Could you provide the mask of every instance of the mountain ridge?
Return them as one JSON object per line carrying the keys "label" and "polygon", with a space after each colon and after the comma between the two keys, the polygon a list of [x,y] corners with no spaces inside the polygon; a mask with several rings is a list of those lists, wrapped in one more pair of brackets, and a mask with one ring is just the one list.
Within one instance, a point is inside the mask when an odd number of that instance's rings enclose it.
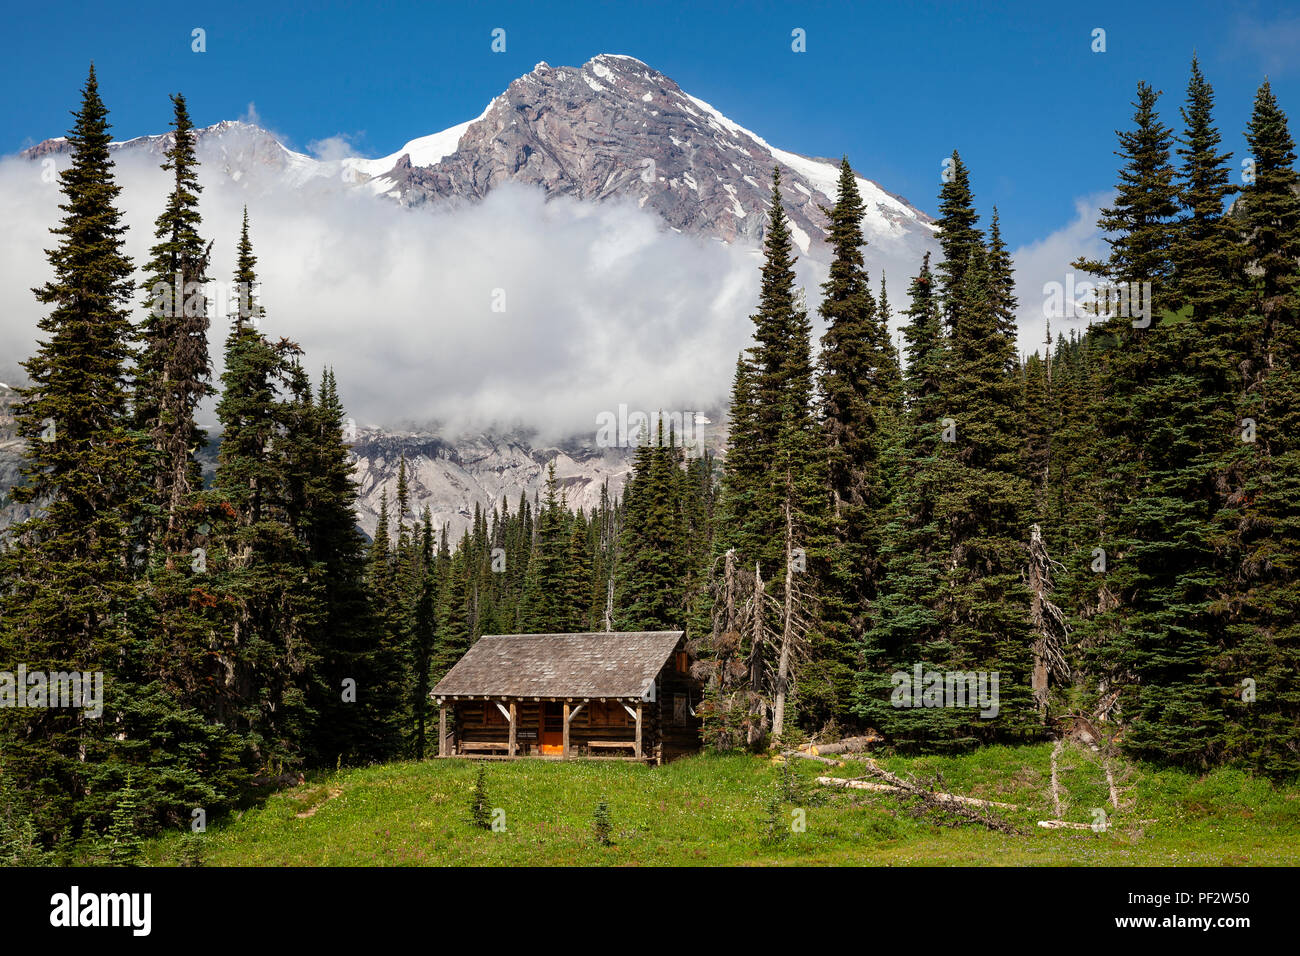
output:
{"label": "mountain ridge", "polygon": [[[827,220],[820,207],[834,203],[840,163],[779,149],[639,59],[623,54],[599,54],[580,66],[552,66],[543,60],[492,98],[478,117],[408,141],[398,151],[376,158],[323,159],[292,150],[258,124],[229,119],[196,130],[201,171],[222,176],[243,190],[299,190],[307,201],[319,191],[340,190],[410,211],[476,203],[504,183],[517,183],[585,202],[627,201],[655,216],[664,228],[758,250],[769,210],[772,167],[782,167],[782,201],[801,257],[828,263]],[[437,522],[457,533],[467,526],[475,505],[490,508],[505,496],[513,507],[521,491],[531,498],[544,483],[547,465],[555,461],[571,506],[591,507],[604,485],[616,496],[630,470],[630,450],[591,448],[590,434],[558,445],[535,446],[528,435],[446,435],[431,425],[426,429],[362,428],[353,446],[362,528],[373,532],[383,491],[393,498],[398,460],[407,456],[416,511],[429,504]],[[935,245],[932,217],[858,172],[857,182],[867,208],[863,223],[865,237],[891,276],[907,275]],[[113,143],[111,149],[161,158],[175,134],[162,132]],[[61,137],[41,142],[19,154],[32,162],[67,154],[67,140]],[[725,423],[713,428],[709,445],[719,452],[725,443]]]}
{"label": "mountain ridge", "polygon": [[[624,54],[598,54],[580,67],[553,67],[544,61],[506,86],[478,117],[408,141],[398,150],[380,158],[321,159],[290,149],[261,125],[227,119],[196,130],[202,160],[238,181],[269,171],[298,187],[332,182],[412,207],[481,199],[501,182],[521,182],[541,187],[548,196],[567,195],[596,202],[627,196],[656,212],[670,228],[729,241],[759,242],[767,209],[772,165],[783,167],[783,203],[802,256],[825,259],[826,219],[819,207],[834,200],[839,162],[779,149],[638,59]],[[917,260],[932,232],[933,218],[907,200],[854,170],[867,210],[863,226],[868,242],[914,245]],[[112,143],[111,148],[163,154],[173,134],[167,131]],[[56,136],[18,154],[32,161],[66,153],[66,138]]]}

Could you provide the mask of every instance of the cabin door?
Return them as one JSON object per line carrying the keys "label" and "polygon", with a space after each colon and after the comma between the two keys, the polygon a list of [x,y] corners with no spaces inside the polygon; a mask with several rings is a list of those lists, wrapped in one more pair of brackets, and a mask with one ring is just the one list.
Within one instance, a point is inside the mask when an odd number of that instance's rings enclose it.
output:
{"label": "cabin door", "polygon": [[559,702],[542,702],[540,736],[539,740],[541,752],[548,755],[563,755],[563,704]]}

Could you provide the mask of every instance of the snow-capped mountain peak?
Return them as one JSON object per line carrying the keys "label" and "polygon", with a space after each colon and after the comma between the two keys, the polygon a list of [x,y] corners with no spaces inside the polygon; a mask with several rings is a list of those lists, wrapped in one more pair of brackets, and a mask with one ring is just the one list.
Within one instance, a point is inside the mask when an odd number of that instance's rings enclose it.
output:
{"label": "snow-capped mountain peak", "polygon": [[[659,215],[669,228],[728,241],[759,242],[765,224],[773,164],[782,166],[785,207],[795,241],[804,257],[826,258],[826,219],[819,207],[835,199],[840,164],[778,148],[639,59],[625,54],[601,53],[579,67],[553,66],[543,61],[492,99],[478,117],[411,140],[385,157],[324,160],[288,148],[259,125],[227,120],[197,131],[202,161],[251,189],[334,185],[362,190],[409,207],[479,199],[507,180],[536,186],[548,193],[598,202],[623,198]],[[864,230],[869,243],[888,243],[915,257],[932,241],[931,217],[861,174],[856,181],[865,203]],[[115,148],[162,153],[170,143],[170,134],[140,137],[115,144]],[[65,138],[46,140],[23,154],[32,159],[67,151]]]}
{"label": "snow-capped mountain peak", "polygon": [[[675,230],[755,243],[762,235],[773,164],[783,167],[784,203],[800,252],[818,259],[825,251],[826,220],[818,207],[834,199],[839,173],[838,163],[779,149],[633,56],[606,53],[594,57],[578,68],[541,63],[508,86],[477,119],[422,139],[381,160],[357,161],[356,170],[372,178],[372,190],[409,206],[481,198],[503,181],[538,185],[550,195],[569,195],[593,201],[627,197],[657,213]],[[863,223],[869,241],[903,242],[919,248],[931,238],[930,217],[861,175],[856,179],[868,209]]]}

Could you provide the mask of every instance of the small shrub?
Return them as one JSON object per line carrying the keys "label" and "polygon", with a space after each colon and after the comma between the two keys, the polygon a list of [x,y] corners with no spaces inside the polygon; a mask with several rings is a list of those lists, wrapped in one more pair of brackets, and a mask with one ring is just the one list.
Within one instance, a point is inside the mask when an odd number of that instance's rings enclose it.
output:
{"label": "small shrub", "polygon": [[120,793],[111,815],[111,822],[108,834],[108,856],[110,865],[120,867],[132,867],[140,865],[142,854],[142,842],[137,832],[136,814],[137,810],[136,796],[129,773],[125,787]]}
{"label": "small shrub", "polygon": [[767,845],[775,846],[787,839],[789,833],[779,793],[773,792],[768,799],[765,809],[765,813],[761,821],[762,831],[762,842]]}
{"label": "small shrub", "polygon": [[799,804],[804,802],[806,787],[804,780],[797,772],[794,767],[791,759],[787,758],[779,766],[777,788],[781,799],[792,804]]}
{"label": "small shrub", "polygon": [[612,827],[607,800],[603,796],[594,811],[594,831],[597,842],[604,846],[612,845],[611,835]]}
{"label": "small shrub", "polygon": [[486,829],[491,829],[491,810],[486,785],[486,771],[483,765],[479,763],[470,806],[471,823],[475,828]]}
{"label": "small shrub", "polygon": [[205,840],[201,833],[189,832],[183,836],[177,849],[176,860],[178,867],[204,867]]}

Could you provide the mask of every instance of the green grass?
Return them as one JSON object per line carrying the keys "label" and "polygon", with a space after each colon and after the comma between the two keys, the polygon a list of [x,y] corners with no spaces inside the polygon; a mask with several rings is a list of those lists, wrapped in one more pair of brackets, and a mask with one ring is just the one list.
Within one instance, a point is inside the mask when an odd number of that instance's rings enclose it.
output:
{"label": "green grass", "polygon": [[[323,774],[211,827],[203,839],[204,863],[223,866],[370,865],[1222,865],[1300,864],[1300,785],[1279,786],[1229,769],[1201,775],[1124,764],[1119,774],[1129,808],[1111,818],[1108,831],[1042,830],[1034,822],[1052,816],[1048,786],[1051,745],[995,747],[960,757],[881,758],[882,767],[924,779],[938,774],[954,793],[1018,804],[1024,809],[1005,814],[1021,833],[1004,835],[970,823],[945,827],[933,816],[914,817],[894,795],[817,787],[810,779],[820,774],[853,778],[863,773],[855,761],[838,768],[799,759],[792,763],[807,792],[794,803],[781,803],[778,842],[765,841],[771,800],[781,769],[766,757],[700,755],[655,768],[618,762],[488,762],[486,775],[489,804],[504,811],[504,831],[473,828],[469,810],[477,764],[459,759],[409,762]],[[1093,807],[1106,807],[1106,784],[1095,755],[1068,747],[1061,761],[1060,781],[1068,792],[1063,818],[1091,824]],[[172,865],[181,854],[181,834],[168,834],[148,842],[145,858],[154,865]],[[603,847],[595,837],[594,813],[603,796],[608,803],[612,845]],[[789,832],[793,808],[804,811],[806,830]]]}

